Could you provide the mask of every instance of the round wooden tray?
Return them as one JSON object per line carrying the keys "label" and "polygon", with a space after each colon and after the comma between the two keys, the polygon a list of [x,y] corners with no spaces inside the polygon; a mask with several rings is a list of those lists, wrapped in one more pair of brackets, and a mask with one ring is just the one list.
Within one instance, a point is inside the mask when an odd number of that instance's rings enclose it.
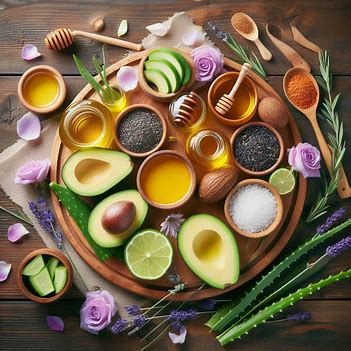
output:
{"label": "round wooden tray", "polygon": [[[241,272],[238,282],[224,290],[216,289],[206,285],[201,290],[197,290],[203,283],[192,273],[182,260],[176,248],[175,252],[174,266],[182,281],[186,283],[186,289],[170,297],[170,299],[181,301],[202,299],[216,296],[237,288],[256,276],[273,261],[282,250],[292,235],[298,223],[305,200],[307,181],[300,176],[293,192],[282,197],[284,208],[283,220],[277,230],[265,238],[259,239],[246,238],[234,233],[240,250]],[[80,231],[65,209],[58,201],[55,195],[52,195],[53,205],[59,222],[68,240],[86,263],[112,283],[138,294],[157,299],[161,298],[167,294],[172,285],[166,277],[152,282],[140,280],[132,276],[123,262],[112,256],[103,263],[96,256]],[[51,181],[62,184],[61,173],[62,166],[71,152],[62,143],[57,132],[53,146],[52,157]],[[187,217],[195,213],[209,213],[225,221],[223,208],[224,200],[212,206],[203,204],[194,196],[190,202],[176,211],[182,213]],[[129,105],[137,103],[149,103],[158,109],[167,117],[168,104],[154,101],[145,95],[139,87],[127,95]],[[297,125],[289,112],[289,125],[281,132],[284,142],[285,149],[302,141]],[[269,84],[251,71],[249,75],[256,85],[258,92],[259,99],[269,96],[275,97],[284,102]],[[168,136],[176,136],[176,142],[166,142],[163,148],[177,150],[185,154],[185,144],[186,138],[184,134],[174,129],[167,120]],[[114,82],[116,72],[121,66],[138,64],[145,53],[140,52],[121,60],[107,69],[109,79]],[[150,207],[147,220],[143,228],[151,227],[158,229],[160,224],[171,211],[161,210]],[[236,128],[221,125],[209,112],[206,124],[209,128],[217,128],[229,138]],[[121,189],[136,188],[135,176],[141,161],[134,158],[135,165],[132,175],[118,187]],[[79,101],[83,99],[99,99],[88,84],[76,97],[73,101]],[[227,70],[240,70],[240,65],[226,58],[225,65]],[[209,84],[196,91],[205,98]],[[202,173],[197,170],[198,176],[201,177]],[[176,241],[172,239],[172,243],[176,246]],[[286,163],[286,153],[284,157]]]}

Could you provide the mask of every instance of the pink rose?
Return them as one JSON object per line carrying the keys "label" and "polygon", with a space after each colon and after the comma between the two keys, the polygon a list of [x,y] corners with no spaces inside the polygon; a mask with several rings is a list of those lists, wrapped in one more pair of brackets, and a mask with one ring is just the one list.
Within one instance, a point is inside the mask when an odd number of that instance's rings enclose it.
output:
{"label": "pink rose", "polygon": [[223,55],[219,50],[212,47],[208,45],[203,45],[191,51],[191,56],[194,62],[196,70],[196,80],[201,81],[209,81],[213,79],[215,75],[219,74],[223,69],[224,62]]}
{"label": "pink rose", "polygon": [[51,162],[46,158],[45,160],[33,160],[28,162],[19,168],[16,175],[15,179],[15,183],[24,185],[34,183],[39,183],[46,179],[47,176],[50,169]]}
{"label": "pink rose", "polygon": [[301,173],[304,178],[309,177],[320,177],[320,152],[317,148],[313,146],[308,143],[299,143],[295,148],[295,146],[288,150],[288,161],[291,167],[296,171]]}
{"label": "pink rose", "polygon": [[112,317],[116,314],[117,308],[115,302],[112,296],[108,291],[102,290],[95,291],[86,293],[86,299],[81,308],[80,313],[80,328],[89,332],[96,335],[107,326],[111,323]]}

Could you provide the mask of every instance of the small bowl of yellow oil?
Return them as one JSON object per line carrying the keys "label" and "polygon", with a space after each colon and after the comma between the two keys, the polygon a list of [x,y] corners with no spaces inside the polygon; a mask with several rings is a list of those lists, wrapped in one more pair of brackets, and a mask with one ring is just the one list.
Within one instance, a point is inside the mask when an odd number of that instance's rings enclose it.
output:
{"label": "small bowl of yellow oil", "polygon": [[252,119],[256,112],[258,103],[258,94],[255,85],[250,78],[246,76],[234,96],[234,103],[228,112],[223,116],[218,113],[215,109],[217,103],[224,94],[228,94],[239,76],[239,72],[226,72],[215,79],[211,85],[208,92],[208,107],[212,114],[222,123],[231,126],[237,126],[245,124]]}
{"label": "small bowl of yellow oil", "polygon": [[45,65],[39,65],[29,68],[21,77],[18,84],[18,94],[22,103],[27,109],[37,113],[49,113],[58,109],[64,101],[66,96],[66,86],[62,75],[53,67]]}

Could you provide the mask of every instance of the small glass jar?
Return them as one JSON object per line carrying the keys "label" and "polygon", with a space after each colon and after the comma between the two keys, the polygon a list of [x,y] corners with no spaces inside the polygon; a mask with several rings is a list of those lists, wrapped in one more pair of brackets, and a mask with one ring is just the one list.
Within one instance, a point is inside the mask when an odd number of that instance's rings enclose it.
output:
{"label": "small glass jar", "polygon": [[105,87],[102,93],[102,99],[101,97],[102,102],[111,112],[114,116],[116,115],[124,109],[127,105],[127,100],[125,92],[122,88],[117,85],[113,85],[111,86],[112,90]]}
{"label": "small glass jar", "polygon": [[[168,115],[169,120],[174,127],[185,132],[194,132],[202,127],[206,118],[207,110],[205,102],[199,95],[193,92],[187,92],[180,95],[173,99],[169,105]],[[187,96],[190,96],[194,103],[188,104],[192,111],[192,118],[188,120],[188,123],[179,123],[177,117],[180,107],[184,102],[184,101]]]}
{"label": "small glass jar", "polygon": [[201,130],[196,132],[189,137],[187,142],[186,149],[188,155],[191,160],[195,162],[200,166],[206,169],[212,169],[219,168],[227,164],[230,158],[230,154],[228,141],[219,132],[212,130]]}
{"label": "small glass jar", "polygon": [[114,128],[114,121],[109,109],[99,102],[92,100],[85,100],[71,104],[65,111],[64,111],[60,121],[59,132],[60,137],[64,145],[73,151],[84,148],[91,147],[103,147],[107,148],[111,146],[113,140]]}

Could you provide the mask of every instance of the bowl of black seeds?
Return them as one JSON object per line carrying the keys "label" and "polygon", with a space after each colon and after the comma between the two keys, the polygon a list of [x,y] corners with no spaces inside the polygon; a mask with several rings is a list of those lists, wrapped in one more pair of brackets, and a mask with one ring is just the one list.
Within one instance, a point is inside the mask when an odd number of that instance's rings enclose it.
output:
{"label": "bowl of black seeds", "polygon": [[140,104],[136,104],[130,106],[122,112],[117,117],[115,133],[115,141],[120,150],[134,157],[145,157],[160,149],[166,138],[166,124],[160,112],[150,105]]}
{"label": "bowl of black seeds", "polygon": [[239,169],[248,174],[255,176],[261,176],[271,173],[279,165],[282,160],[284,152],[284,146],[282,138],[278,132],[274,128],[267,124],[262,122],[251,122],[237,129],[232,136],[231,141],[231,145],[235,162]]}

